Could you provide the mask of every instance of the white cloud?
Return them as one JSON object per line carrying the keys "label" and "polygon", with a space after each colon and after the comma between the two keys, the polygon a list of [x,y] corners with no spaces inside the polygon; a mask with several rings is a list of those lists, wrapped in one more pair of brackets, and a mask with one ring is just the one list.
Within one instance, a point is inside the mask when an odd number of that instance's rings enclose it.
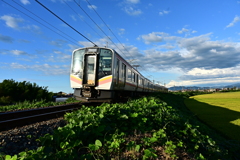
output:
{"label": "white cloud", "polygon": [[204,85],[226,83],[239,83],[240,81],[240,65],[239,65],[235,67],[226,68],[222,69],[211,69],[209,70],[201,68],[194,68],[186,73],[182,76],[179,79],[183,81],[172,81],[166,86],[170,87],[174,86],[195,85]]}
{"label": "white cloud", "polygon": [[140,0],[125,0],[129,3],[131,3],[136,4],[140,2]]}
{"label": "white cloud", "polygon": [[[240,42],[235,42],[211,41],[212,32],[207,34],[193,37],[189,38],[184,38],[173,36],[168,35],[170,34],[159,32],[153,32],[148,34],[139,36],[138,39],[143,40],[147,44],[155,44],[153,49],[145,50],[143,55],[138,57],[137,63],[147,70],[153,72],[176,70],[182,70],[181,74],[184,75],[179,77],[179,82],[175,81],[168,84],[170,85],[191,85],[207,83],[219,82],[240,82]],[[171,43],[171,48],[167,49],[163,47],[170,45]],[[156,45],[155,42],[161,42],[161,45]]]}
{"label": "white cloud", "polygon": [[150,33],[146,35],[142,35],[138,37],[138,40],[142,40],[140,39],[144,40],[145,44],[147,44],[161,42],[163,41],[163,36],[166,35],[165,33],[161,32],[153,32],[151,33]]}
{"label": "white cloud", "polygon": [[11,63],[10,66],[10,68],[17,69],[26,69],[29,68],[25,65],[24,65],[17,63]]}
{"label": "white cloud", "polygon": [[[10,68],[15,69],[25,69],[38,71],[42,72],[46,75],[67,75],[69,74],[69,70],[70,66],[68,65],[52,65],[45,63],[46,64],[36,65],[28,65],[16,63],[12,63],[8,65]],[[49,69],[51,69],[51,72],[49,72]]]}
{"label": "white cloud", "polygon": [[49,44],[57,47],[62,47],[68,42],[66,40],[60,39],[56,39],[58,40],[53,40],[49,42]]}
{"label": "white cloud", "polygon": [[227,28],[232,27],[239,21],[240,21],[240,16],[235,16],[235,17],[231,23],[226,26]]}
{"label": "white cloud", "polygon": [[63,53],[62,51],[56,50],[52,52],[56,54],[51,54],[51,56],[46,56],[46,61],[53,62],[59,62],[57,63],[62,62],[70,62],[71,58],[71,55],[69,54]]}
{"label": "white cloud", "polygon": [[27,55],[29,54],[24,51],[16,50],[11,50],[10,52],[15,55]]}
{"label": "white cloud", "polygon": [[163,16],[161,15],[169,14],[171,12],[167,10],[162,10],[164,11],[160,11],[159,14],[159,15]]}
{"label": "white cloud", "polygon": [[[29,25],[24,23],[24,25],[23,22],[25,22],[24,19],[21,18],[15,15],[14,16],[8,15],[3,15],[5,16],[1,16],[0,19],[0,20],[4,20],[7,27],[9,27],[16,30],[24,30],[33,32],[39,34],[41,34],[40,27],[36,25],[31,25],[33,24]],[[22,25],[20,25],[21,23]]]}
{"label": "white cloud", "polygon": [[197,31],[193,30],[192,33],[197,33]]}
{"label": "white cloud", "polygon": [[119,33],[117,34],[122,35],[125,33],[125,29],[121,28],[119,29]]}
{"label": "white cloud", "polygon": [[182,30],[178,30],[179,35],[180,34],[184,33],[189,32],[189,30],[185,28],[180,29]]}
{"label": "white cloud", "polygon": [[209,77],[208,79],[190,80],[179,81],[175,81],[173,80],[169,82],[166,86],[166,87],[181,86],[195,86],[202,85],[202,86],[204,85],[209,87],[209,85],[221,85],[225,83],[231,84],[238,83],[240,82],[240,77],[238,76],[234,77],[230,77],[216,78]]}
{"label": "white cloud", "polygon": [[29,0],[20,0],[22,4],[23,3],[25,5],[30,4]]}
{"label": "white cloud", "polygon": [[124,10],[127,14],[135,16],[138,15],[142,14],[142,11],[139,9],[135,9],[132,7],[125,7]]}
{"label": "white cloud", "polygon": [[97,6],[93,5],[88,5],[88,8],[91,9],[97,10]]}
{"label": "white cloud", "polygon": [[19,28],[19,23],[22,23],[24,20],[21,18],[14,17],[9,15],[3,15],[5,16],[1,16],[0,19],[5,21],[6,25],[11,28],[15,29],[19,29],[20,27]]}
{"label": "white cloud", "polygon": [[77,21],[76,17],[74,15],[70,15],[71,18],[75,21]]}

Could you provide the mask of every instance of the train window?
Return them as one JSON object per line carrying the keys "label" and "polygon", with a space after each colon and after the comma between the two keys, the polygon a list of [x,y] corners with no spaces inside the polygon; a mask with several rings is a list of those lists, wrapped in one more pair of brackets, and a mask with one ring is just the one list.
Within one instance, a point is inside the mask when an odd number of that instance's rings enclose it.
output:
{"label": "train window", "polygon": [[78,74],[80,78],[82,77],[83,73],[83,59],[85,50],[83,49],[79,50],[78,50],[73,53],[72,68],[71,73],[72,71],[72,73],[77,75]]}
{"label": "train window", "polygon": [[122,76],[124,80],[126,77],[126,66],[123,62],[122,65]]}
{"label": "train window", "polygon": [[117,59],[116,68],[116,74],[115,72],[117,80],[116,81],[117,86],[119,82],[119,59]]}
{"label": "train window", "polygon": [[139,84],[142,85],[143,85],[143,79],[141,77],[139,80]]}
{"label": "train window", "polygon": [[135,82],[135,73],[133,71],[132,78],[133,82]]}
{"label": "train window", "polygon": [[128,71],[128,81],[132,81],[132,72],[129,68]]}
{"label": "train window", "polygon": [[98,78],[101,78],[105,76],[113,74],[112,73],[112,51],[107,49],[100,49],[99,60],[98,74]]}
{"label": "train window", "polygon": [[101,49],[100,51],[99,66],[101,72],[104,71],[111,72],[112,64],[112,51],[107,49]]}
{"label": "train window", "polygon": [[138,81],[139,77],[137,73],[136,76],[136,82],[139,83],[139,79]]}

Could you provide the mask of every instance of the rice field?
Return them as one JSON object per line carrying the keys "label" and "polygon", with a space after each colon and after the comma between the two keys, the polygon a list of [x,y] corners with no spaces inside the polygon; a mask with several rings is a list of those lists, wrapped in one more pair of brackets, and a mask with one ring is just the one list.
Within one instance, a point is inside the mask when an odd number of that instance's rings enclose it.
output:
{"label": "rice field", "polygon": [[209,125],[222,133],[228,137],[235,140],[239,140],[240,142],[240,92],[228,92],[226,93],[219,93],[200,95],[194,96],[187,99],[185,101],[186,106],[200,119]]}

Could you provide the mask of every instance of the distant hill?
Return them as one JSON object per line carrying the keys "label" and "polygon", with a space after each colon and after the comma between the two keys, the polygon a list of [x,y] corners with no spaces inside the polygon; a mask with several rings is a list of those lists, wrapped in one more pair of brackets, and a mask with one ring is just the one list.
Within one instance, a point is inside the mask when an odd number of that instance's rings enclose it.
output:
{"label": "distant hill", "polygon": [[169,87],[168,89],[171,91],[186,90],[201,90],[213,88],[231,88],[235,87],[240,88],[240,83],[234,83],[236,84],[226,85],[219,85],[217,86],[209,85],[209,87],[192,86],[179,86]]}
{"label": "distant hill", "polygon": [[209,89],[212,87],[206,87],[192,86],[176,86],[172,87],[167,88],[172,91],[183,90],[200,90]]}
{"label": "distant hill", "polygon": [[236,87],[240,88],[240,83],[236,83],[234,84],[225,86],[224,88],[231,88]]}

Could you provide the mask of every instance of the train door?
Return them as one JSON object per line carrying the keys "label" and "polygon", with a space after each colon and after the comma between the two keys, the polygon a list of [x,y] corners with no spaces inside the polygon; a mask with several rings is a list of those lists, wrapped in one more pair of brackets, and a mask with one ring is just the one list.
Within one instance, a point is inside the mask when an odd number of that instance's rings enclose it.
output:
{"label": "train door", "polygon": [[86,55],[85,58],[85,66],[84,75],[85,75],[83,80],[83,84],[84,84],[88,86],[95,86],[96,80],[96,59],[97,61],[96,55]]}

